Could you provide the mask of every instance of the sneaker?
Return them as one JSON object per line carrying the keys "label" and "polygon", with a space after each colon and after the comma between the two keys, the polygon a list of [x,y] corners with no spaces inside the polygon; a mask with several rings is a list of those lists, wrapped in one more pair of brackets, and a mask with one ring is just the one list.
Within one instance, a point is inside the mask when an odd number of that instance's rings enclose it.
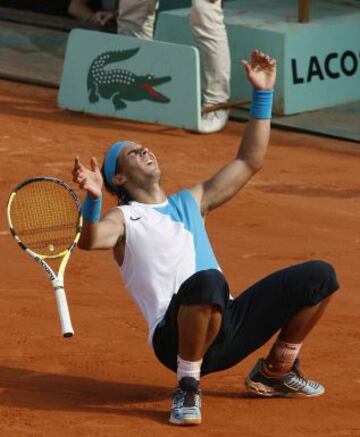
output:
{"label": "sneaker", "polygon": [[202,117],[199,130],[200,133],[212,133],[220,131],[224,129],[227,123],[229,115],[229,110],[218,110],[207,113],[203,114]]}
{"label": "sneaker", "polygon": [[191,377],[183,377],[179,382],[179,384],[173,395],[170,419],[169,418],[170,423],[178,425],[197,425],[201,423],[201,394],[199,381]]}
{"label": "sneaker", "polygon": [[283,376],[277,377],[269,377],[262,371],[265,364],[264,359],[260,359],[248,376],[245,381],[245,385],[249,391],[263,397],[273,397],[277,396],[284,397],[312,397],[322,395],[325,391],[324,387],[317,382],[305,379],[300,372],[298,360],[296,361],[291,371]]}

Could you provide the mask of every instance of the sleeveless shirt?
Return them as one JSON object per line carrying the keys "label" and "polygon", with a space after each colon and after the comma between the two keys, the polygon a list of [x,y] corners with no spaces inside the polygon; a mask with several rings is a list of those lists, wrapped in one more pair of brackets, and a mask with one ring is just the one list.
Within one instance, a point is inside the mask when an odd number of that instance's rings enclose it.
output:
{"label": "sleeveless shirt", "polygon": [[120,268],[126,287],[139,307],[148,324],[149,333],[148,342],[152,345],[152,337],[157,325],[163,317],[173,296],[179,289],[182,283],[196,272],[208,269],[216,269],[221,270],[213,252],[198,205],[190,191],[184,190],[168,197],[166,201],[160,204],[144,204],[133,201],[127,205],[119,206],[125,218],[125,251],[123,264]]}

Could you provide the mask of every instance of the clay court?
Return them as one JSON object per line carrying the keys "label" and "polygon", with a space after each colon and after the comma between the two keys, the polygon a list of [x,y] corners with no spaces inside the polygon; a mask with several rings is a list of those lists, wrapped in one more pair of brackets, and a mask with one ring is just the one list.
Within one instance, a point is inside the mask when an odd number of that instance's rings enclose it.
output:
{"label": "clay court", "polygon": [[[207,136],[192,134],[179,129],[115,120],[59,110],[56,105],[56,90],[0,81],[0,177],[2,214],[0,224],[1,298],[0,337],[0,436],[68,437],[159,436],[212,436],[327,437],[360,436],[360,366],[359,331],[360,180],[359,175],[360,156],[355,143],[273,129],[270,147],[264,167],[233,201],[212,213],[207,220],[209,235],[234,295],[273,270],[305,260],[322,259],[335,265],[341,287],[324,317],[306,342],[302,353],[304,373],[326,386],[326,394],[318,399],[298,400],[250,398],[246,392],[242,381],[256,359],[266,353],[267,345],[233,369],[203,378],[203,424],[196,428],[177,428],[168,424],[169,406],[175,377],[158,363],[146,342],[146,326],[133,302],[125,290],[110,252],[74,252],[65,275],[65,282],[70,309],[76,334],[72,339],[61,338],[53,291],[48,279],[40,267],[17,247],[7,229],[5,206],[10,189],[27,177],[39,175],[57,176],[70,183],[73,157],[78,153],[85,163],[94,155],[100,160],[109,144],[120,139],[130,139],[147,145],[158,155],[163,171],[163,183],[169,193],[204,179],[234,156],[245,124],[230,122],[224,132]],[[109,208],[113,201],[108,195],[105,200],[105,208]]]}

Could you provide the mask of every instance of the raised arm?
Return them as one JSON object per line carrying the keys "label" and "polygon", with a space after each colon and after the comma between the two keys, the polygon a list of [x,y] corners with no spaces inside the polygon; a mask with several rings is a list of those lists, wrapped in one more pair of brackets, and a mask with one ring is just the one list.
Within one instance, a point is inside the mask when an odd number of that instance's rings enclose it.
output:
{"label": "raised arm", "polygon": [[78,245],[82,249],[86,250],[99,249],[109,249],[114,247],[124,236],[125,230],[123,213],[118,209],[113,209],[108,214],[101,218],[102,191],[103,181],[101,173],[95,158],[91,158],[90,168],[85,167],[76,156],[73,168],[73,180],[82,190],[86,191],[86,196],[82,210],[84,222],[83,229]]}
{"label": "raised arm", "polygon": [[252,107],[250,115],[251,117],[245,129],[236,157],[209,179],[202,183],[194,186],[190,189],[197,201],[201,209],[203,215],[224,203],[234,196],[262,166],[267,149],[270,135],[270,126],[272,95],[272,91],[275,83],[276,73],[276,61],[272,59],[268,56],[256,50],[252,53],[251,62],[243,60],[242,63],[246,71],[247,77],[254,90]]}

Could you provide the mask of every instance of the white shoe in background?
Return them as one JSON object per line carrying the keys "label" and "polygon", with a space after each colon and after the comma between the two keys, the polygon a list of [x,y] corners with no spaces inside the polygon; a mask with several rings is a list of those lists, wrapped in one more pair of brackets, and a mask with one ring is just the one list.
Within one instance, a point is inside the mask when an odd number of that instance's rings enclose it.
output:
{"label": "white shoe in background", "polygon": [[204,134],[208,133],[212,133],[220,131],[224,129],[227,123],[229,116],[229,110],[218,110],[203,114],[201,120],[199,132]]}

